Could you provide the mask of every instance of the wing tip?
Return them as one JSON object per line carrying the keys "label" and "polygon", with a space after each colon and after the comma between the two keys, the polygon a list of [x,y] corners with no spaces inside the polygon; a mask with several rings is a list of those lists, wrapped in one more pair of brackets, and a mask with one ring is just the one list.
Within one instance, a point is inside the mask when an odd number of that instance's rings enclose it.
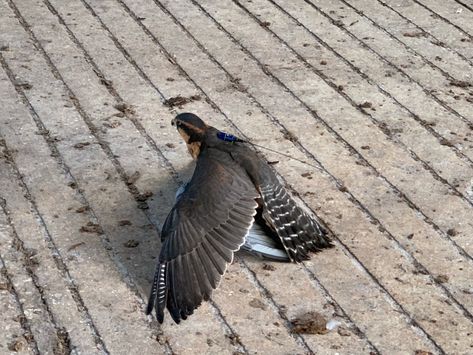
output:
{"label": "wing tip", "polygon": [[155,303],[158,290],[159,269],[160,265],[158,264],[154,275],[153,282],[151,288],[147,306],[146,309],[146,315],[150,315],[152,312]]}
{"label": "wing tip", "polygon": [[145,312],[146,315],[150,315],[151,314],[154,307],[154,299],[151,299],[151,296],[150,296]]}
{"label": "wing tip", "polygon": [[156,313],[156,317],[159,323],[162,324],[164,320],[164,305],[166,304],[167,292],[167,272],[166,263],[158,263],[154,277],[147,306],[145,311],[146,315],[151,315],[154,307]]}

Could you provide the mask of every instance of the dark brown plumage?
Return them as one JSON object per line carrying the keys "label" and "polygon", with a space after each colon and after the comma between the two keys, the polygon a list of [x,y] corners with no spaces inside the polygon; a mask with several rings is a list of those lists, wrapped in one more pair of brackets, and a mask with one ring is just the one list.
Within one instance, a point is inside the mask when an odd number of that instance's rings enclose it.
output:
{"label": "dark brown plumage", "polygon": [[168,308],[169,312],[176,323],[190,315],[204,300],[208,300],[219,282],[234,254],[241,246],[254,221],[258,209],[263,220],[273,233],[274,237],[279,239],[278,244],[283,246],[291,261],[299,262],[309,257],[309,252],[332,246],[326,233],[319,223],[308,215],[297,205],[277,178],[271,167],[264,161],[245,143],[237,138],[229,139],[222,139],[222,132],[206,124],[195,115],[188,113],[177,115],[173,121],[188,147],[190,153],[197,161],[193,177],[177,200],[162,228],[162,247],[147,309],[148,315],[155,306],[158,321],[162,322],[164,318],[164,308]]}

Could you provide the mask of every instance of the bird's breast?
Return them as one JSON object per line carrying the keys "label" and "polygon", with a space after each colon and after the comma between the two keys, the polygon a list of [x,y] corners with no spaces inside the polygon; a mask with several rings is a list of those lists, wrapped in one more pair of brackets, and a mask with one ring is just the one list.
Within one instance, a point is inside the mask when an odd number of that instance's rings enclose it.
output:
{"label": "bird's breast", "polygon": [[187,146],[189,152],[193,159],[196,160],[200,153],[201,143],[202,142],[191,142],[193,143],[188,143]]}

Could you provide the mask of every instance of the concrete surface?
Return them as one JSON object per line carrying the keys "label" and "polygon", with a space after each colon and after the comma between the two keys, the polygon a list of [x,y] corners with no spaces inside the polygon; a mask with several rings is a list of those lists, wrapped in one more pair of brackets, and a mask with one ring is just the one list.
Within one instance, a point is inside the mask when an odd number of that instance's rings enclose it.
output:
{"label": "concrete surface", "polygon": [[[473,354],[473,2],[469,0],[231,0],[217,1],[205,0],[0,0],[0,319],[0,354],[420,354]],[[300,265],[266,262],[240,252],[212,299],[181,325],[174,325],[168,316],[161,327],[143,313],[159,247],[159,228],[172,204],[176,188],[193,172],[190,157],[170,121],[177,112],[196,112],[210,124],[309,163],[305,164],[260,149],[305,205],[318,215],[334,236],[335,248],[313,256],[311,260]],[[321,321],[339,325],[336,329],[308,334],[294,332],[293,321],[310,312]],[[177,107],[168,107],[170,97],[192,98]]]}

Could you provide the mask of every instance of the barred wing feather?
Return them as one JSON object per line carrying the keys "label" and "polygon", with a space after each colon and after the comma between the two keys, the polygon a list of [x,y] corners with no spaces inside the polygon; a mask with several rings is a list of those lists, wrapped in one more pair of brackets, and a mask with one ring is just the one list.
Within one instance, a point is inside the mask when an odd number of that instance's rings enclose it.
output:
{"label": "barred wing feather", "polygon": [[205,149],[199,157],[193,176],[168,216],[162,228],[162,246],[147,309],[147,315],[155,308],[158,321],[162,323],[164,318],[164,310],[166,306],[176,323],[190,315],[203,301],[209,299],[212,292],[217,286],[228,265],[232,261],[234,252],[239,249],[252,225],[257,206],[256,199],[260,196],[247,174],[227,153],[213,149]]}

